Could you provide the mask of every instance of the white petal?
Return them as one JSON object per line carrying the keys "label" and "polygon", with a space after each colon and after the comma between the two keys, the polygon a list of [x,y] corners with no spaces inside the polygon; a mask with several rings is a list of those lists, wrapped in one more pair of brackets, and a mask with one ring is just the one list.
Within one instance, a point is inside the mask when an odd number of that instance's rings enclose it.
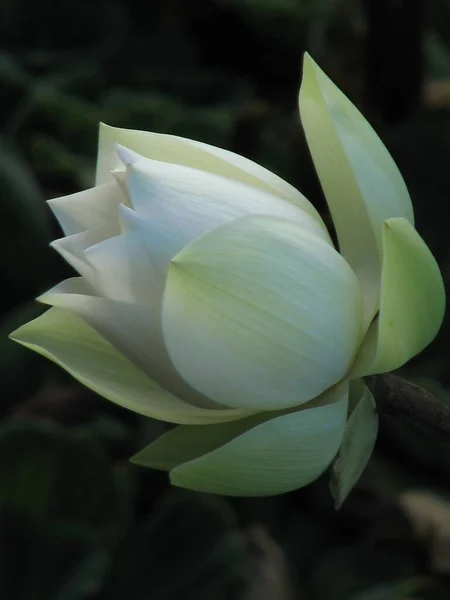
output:
{"label": "white petal", "polygon": [[269,215],[290,220],[298,223],[331,245],[329,234],[310,216],[296,207],[276,197],[249,186],[191,168],[145,159],[133,155],[128,162],[134,161],[128,172],[128,187],[130,200],[135,212],[126,207],[121,207],[121,213],[125,228],[141,235],[147,247],[154,271],[163,287],[170,260],[189,243],[203,234],[238,217],[253,214]]}
{"label": "white petal", "polygon": [[92,283],[100,295],[113,300],[157,307],[161,307],[162,288],[153,268],[146,245],[139,230],[127,232],[94,245],[84,251],[85,259],[93,269]]}
{"label": "white petal", "polygon": [[118,160],[116,150],[117,143],[148,158],[169,163],[192,167],[252,186],[286,200],[302,209],[323,225],[322,219],[308,200],[292,186],[278,176],[261,166],[243,157],[228,151],[196,141],[169,135],[110,127],[104,124],[100,124],[97,170],[97,184],[104,183],[110,180],[110,170],[116,168]]}
{"label": "white petal", "polygon": [[176,252],[198,236],[237,217],[254,214],[274,216],[301,223],[317,235],[331,243],[328,233],[319,223],[304,211],[281,199],[256,188],[196,169],[147,159],[143,159],[129,166],[127,182],[130,201],[136,212],[158,226],[164,236],[176,240]]}
{"label": "white petal", "polygon": [[85,231],[55,240],[50,244],[76,271],[92,284],[94,280],[94,272],[91,265],[87,261],[85,257],[85,250],[95,244],[107,239],[106,231],[102,228]]}
{"label": "white petal", "polygon": [[[177,252],[180,242],[177,237],[176,224],[174,223],[175,229],[167,232],[156,219],[150,219],[141,217],[133,210],[123,205],[120,210],[121,221],[124,232],[134,236],[136,240],[140,240],[142,251],[145,249],[148,272],[152,283],[152,288],[161,301],[162,296],[165,285],[168,268],[171,259]],[[184,247],[183,243],[180,247]]]}
{"label": "white petal", "polygon": [[310,151],[330,208],[339,241],[340,251],[361,279],[366,303],[366,323],[370,322],[377,309],[381,259],[383,222],[390,217],[404,217],[413,223],[413,209],[406,186],[398,169],[384,145],[370,125],[357,109],[314,62],[309,56],[305,54],[303,78],[300,94],[300,112]]}
{"label": "white petal", "polygon": [[72,313],[57,308],[53,308],[11,334],[11,338],[23,345],[41,354],[60,365],[79,381],[99,394],[121,406],[146,416],[174,423],[189,424],[222,422],[243,417],[242,411],[224,410],[206,410],[189,405],[160,387],[124,357],[92,328]]}
{"label": "white petal", "polygon": [[134,164],[139,162],[146,157],[139,154],[124,146],[117,144],[116,148],[117,156],[126,168]]}
{"label": "white petal", "polygon": [[167,348],[176,368],[191,385],[209,397],[224,405],[265,410],[277,409],[299,405],[312,399],[337,382],[346,374],[360,341],[361,329],[361,299],[356,277],[343,258],[325,242],[295,223],[264,217],[247,217],[223,226],[195,241],[174,258],[170,268],[163,304],[163,327]]}
{"label": "white petal", "polygon": [[92,229],[103,228],[107,237],[117,235],[120,231],[118,217],[119,204],[125,201],[125,197],[116,183],[111,182],[81,192],[49,200],[48,203],[59,222],[65,235],[69,236]]}
{"label": "white petal", "polygon": [[203,406],[216,406],[216,403],[210,401],[194,390],[182,379],[174,368],[166,350],[162,337],[159,306],[139,305],[115,301],[92,295],[89,285],[81,278],[73,278],[62,282],[38,298],[41,302],[73,312],[96,330],[124,356],[164,388],[194,405]]}

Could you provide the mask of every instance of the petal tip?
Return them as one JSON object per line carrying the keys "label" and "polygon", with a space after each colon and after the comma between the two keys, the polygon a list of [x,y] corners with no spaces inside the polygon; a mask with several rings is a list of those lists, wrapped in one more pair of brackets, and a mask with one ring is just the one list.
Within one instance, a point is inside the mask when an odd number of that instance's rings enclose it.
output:
{"label": "petal tip", "polygon": [[47,304],[49,299],[49,295],[48,292],[44,292],[35,298],[36,302]]}
{"label": "petal tip", "polygon": [[311,55],[306,51],[305,50],[303,57],[303,63],[304,67],[306,65],[316,64],[315,63]]}
{"label": "petal tip", "polygon": [[12,332],[8,334],[8,339],[9,339],[15,342],[21,343],[19,337],[18,338],[18,334],[20,331],[21,327],[19,327]]}
{"label": "petal tip", "polygon": [[116,129],[116,127],[114,127],[102,121],[100,121],[99,126],[99,130],[103,132],[107,132]]}
{"label": "petal tip", "polygon": [[302,83],[308,76],[308,74],[320,69],[320,68],[309,53],[305,51],[303,58],[303,78]]}
{"label": "petal tip", "polygon": [[116,152],[118,157],[121,161],[126,167],[132,167],[143,158],[141,157],[142,156],[126,147],[116,143]]}
{"label": "petal tip", "polygon": [[60,244],[62,239],[65,239],[63,238],[60,238],[53,240],[49,243],[49,247],[57,251],[58,251],[58,247],[62,244]]}

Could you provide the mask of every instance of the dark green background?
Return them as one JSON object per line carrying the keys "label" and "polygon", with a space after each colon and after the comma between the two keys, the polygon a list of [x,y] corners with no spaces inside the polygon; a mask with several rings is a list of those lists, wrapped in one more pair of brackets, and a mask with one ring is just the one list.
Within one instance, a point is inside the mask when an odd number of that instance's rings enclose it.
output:
{"label": "dark green background", "polygon": [[[270,168],[301,189],[328,218],[296,113],[302,53],[307,48],[336,82],[371,119],[402,170],[414,202],[418,228],[439,260],[446,283],[450,275],[449,212],[450,182],[450,0],[366,0],[90,0],[3,0],[0,10],[0,396],[0,600],[168,600],[177,599],[322,600],[444,600],[450,598],[450,449],[391,420],[382,419],[379,443],[366,473],[340,512],[334,512],[326,476],[305,490],[275,498],[228,500],[168,488],[166,475],[129,466],[127,458],[164,430],[164,425],[127,413],[81,387],[56,366],[7,340],[8,333],[43,310],[32,299],[71,272],[47,244],[60,233],[44,199],[88,188],[93,180],[98,122],[181,135],[231,149]],[[450,332],[448,318],[434,344],[404,370],[405,376],[429,388],[448,404]]]}

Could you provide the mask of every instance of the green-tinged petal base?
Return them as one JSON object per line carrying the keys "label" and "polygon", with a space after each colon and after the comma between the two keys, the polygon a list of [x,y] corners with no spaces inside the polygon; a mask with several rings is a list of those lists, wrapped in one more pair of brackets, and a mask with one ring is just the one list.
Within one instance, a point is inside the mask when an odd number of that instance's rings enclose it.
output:
{"label": "green-tinged petal base", "polygon": [[235,423],[202,427],[179,427],[164,435],[133,458],[133,462],[150,467],[169,470],[172,484],[197,491],[236,496],[260,496],[280,494],[305,486],[321,475],[326,469],[338,451],[345,427],[348,402],[348,383],[343,383],[312,403],[297,411],[274,416],[268,413],[257,415]]}
{"label": "green-tinged petal base", "polygon": [[361,476],[370,458],[376,441],[378,430],[378,418],[374,400],[372,394],[362,380],[356,380],[350,384],[350,407],[351,413],[346,426],[342,443],[337,456],[332,465],[330,486],[335,501],[336,508],[340,508],[350,492]]}
{"label": "green-tinged petal base", "polygon": [[14,340],[48,358],[62,367],[83,384],[104,397],[125,408],[146,416],[178,424],[216,423],[240,418],[244,415],[243,411],[202,409],[190,405],[163,389],[132,364],[99,334],[82,320],[69,311],[57,308],[52,308],[44,314],[13,332],[10,337]]}
{"label": "green-tinged petal base", "polygon": [[[204,397],[187,384],[173,367],[162,340],[160,317],[160,309],[157,303],[145,305],[121,301],[116,301],[94,295],[90,293],[83,278],[72,278],[61,282],[38,298],[42,302],[71,312],[84,321],[95,330],[116,349],[119,353],[165,390],[190,404],[203,408],[223,408]],[[127,285],[124,279],[123,284],[124,292]],[[142,283],[146,285],[145,277]]]}
{"label": "green-tinged petal base", "polygon": [[383,226],[383,261],[381,289],[380,314],[371,326],[352,371],[352,376],[357,377],[391,371],[400,367],[417,354],[433,340],[441,325],[445,310],[445,289],[439,268],[433,256],[423,240],[414,228],[405,218],[388,219]]}

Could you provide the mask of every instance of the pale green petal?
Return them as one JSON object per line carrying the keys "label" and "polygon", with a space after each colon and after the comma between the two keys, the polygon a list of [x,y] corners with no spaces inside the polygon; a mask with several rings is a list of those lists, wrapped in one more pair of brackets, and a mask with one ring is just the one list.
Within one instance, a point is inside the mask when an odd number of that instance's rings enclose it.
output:
{"label": "pale green petal", "polygon": [[350,385],[350,403],[351,413],[348,419],[339,452],[333,463],[331,471],[331,488],[335,501],[336,509],[341,506],[365,469],[373,451],[378,433],[378,418],[375,404],[372,394],[362,380],[355,380]]}
{"label": "pale green petal", "polygon": [[231,420],[242,416],[242,412],[230,410],[207,410],[194,407],[164,390],[131,363],[93,329],[72,313],[58,308],[52,308],[41,316],[20,328],[11,334],[12,339],[46,357],[61,366],[82,383],[94,391],[117,404],[140,414],[169,422],[184,424],[212,423]]}
{"label": "pale green petal", "polygon": [[282,179],[268,170],[250,160],[228,151],[196,141],[175,136],[141,131],[116,128],[100,124],[97,170],[97,185],[111,180],[111,169],[115,169],[118,164],[116,149],[117,144],[124,146],[148,158],[169,163],[192,167],[252,186],[284,199],[297,206],[312,216],[324,227],[321,217],[309,201],[292,186]]}
{"label": "pale green petal", "polygon": [[[234,437],[230,427],[220,435],[217,428],[218,447],[212,449],[212,440],[208,441],[208,432],[202,436],[207,453],[176,466],[170,471],[171,484],[202,492],[238,496],[262,496],[280,494],[305,486],[317,478],[326,470],[339,448],[344,430],[347,415],[348,385],[343,384],[328,393],[329,404],[308,408],[273,418],[251,428]],[[174,451],[165,464],[160,447],[155,453],[155,462],[159,468],[173,464],[183,459],[180,446]],[[186,457],[190,458],[195,454],[188,449],[188,437],[194,445],[194,435],[184,432],[181,437],[187,451]],[[196,449],[201,450],[202,443]]]}
{"label": "pale green petal", "polygon": [[84,280],[80,278],[72,278],[61,282],[40,296],[38,300],[46,304],[71,311],[84,320],[95,329],[121,352],[125,356],[150,376],[154,377],[153,370],[158,370],[164,373],[163,365],[159,362],[163,354],[163,346],[161,342],[158,307],[154,311],[152,306],[144,306],[111,300],[92,293]]}
{"label": "pale green petal", "polygon": [[163,305],[163,330],[167,348],[174,365],[186,381],[207,396],[224,405],[262,410],[278,409],[299,405],[317,396],[342,378],[353,360],[361,336],[361,300],[356,277],[342,257],[329,245],[295,223],[264,217],[247,217],[221,227],[192,243],[172,260]]}
{"label": "pale green petal", "polygon": [[120,233],[118,214],[119,205],[127,200],[118,186],[114,181],[81,192],[52,199],[47,202],[59,222],[65,235],[68,236],[101,227],[105,232],[106,237],[114,236]]}
{"label": "pale green petal", "polygon": [[309,148],[331,212],[338,237],[341,252],[360,278],[364,293],[366,321],[370,321],[377,307],[381,252],[382,223],[390,217],[404,217],[413,222],[413,210],[408,192],[399,170],[384,145],[370,125],[358,110],[324,73],[309,56],[305,54],[303,78],[300,94],[300,113]]}
{"label": "pale green petal", "polygon": [[261,412],[254,415],[241,419],[221,424],[215,424],[207,426],[199,425],[179,426],[162,435],[149,445],[132,457],[131,462],[140,466],[169,471],[181,464],[193,460],[222,446],[251,428],[266,421],[274,416],[271,412]]}
{"label": "pale green petal", "polygon": [[206,398],[186,383],[175,369],[169,357],[162,337],[159,299],[156,305],[144,305],[115,301],[94,295],[86,281],[81,278],[73,278],[61,282],[38,298],[43,303],[73,312],[97,331],[124,356],[165,389],[194,405],[214,408],[218,404]]}
{"label": "pale green petal", "polygon": [[380,310],[379,316],[370,327],[367,337],[352,370],[352,376],[357,377],[390,371],[400,367],[424,348],[434,339],[441,325],[445,310],[445,289],[438,265],[422,238],[406,219],[397,218],[386,221],[383,230],[383,261]]}

